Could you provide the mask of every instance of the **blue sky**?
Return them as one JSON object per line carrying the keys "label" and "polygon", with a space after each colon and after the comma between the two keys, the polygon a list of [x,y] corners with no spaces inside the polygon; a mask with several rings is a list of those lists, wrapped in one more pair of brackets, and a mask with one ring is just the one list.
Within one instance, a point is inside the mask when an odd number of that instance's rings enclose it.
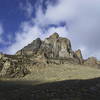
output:
{"label": "blue sky", "polygon": [[69,38],[72,42],[73,51],[74,50],[81,49],[84,57],[86,58],[89,56],[94,56],[100,59],[100,32],[100,0],[0,0],[0,51],[9,54],[14,54],[19,50],[31,42],[36,38],[39,37],[43,39],[48,36],[54,32],[58,32],[60,36],[63,36]]}
{"label": "blue sky", "polygon": [[[16,42],[16,32],[20,30],[20,25],[25,22],[31,21],[31,18],[35,18],[36,14],[36,6],[40,5],[40,3],[43,8],[43,11],[46,7],[45,2],[49,1],[47,0],[42,1],[38,0],[0,0],[0,27],[2,28],[0,28],[3,34],[1,34],[0,38],[2,38],[0,42],[0,51],[3,52],[10,53],[9,52],[9,51],[7,52],[6,49],[15,42]],[[55,3],[55,1],[52,2]]]}
{"label": "blue sky", "polygon": [[[25,14],[25,12],[20,6],[22,3],[24,8],[24,4],[26,6],[28,1],[22,0],[0,0],[0,24],[2,24],[2,27],[4,31],[3,35],[2,33],[3,42],[0,43],[0,48],[1,52],[4,47],[4,49],[7,48],[8,44],[9,44],[8,42],[14,41],[15,33],[18,29],[19,31],[19,29],[21,22],[23,22],[29,20]],[[30,0],[30,2],[32,2],[33,6],[36,1],[34,0]],[[9,40],[10,37],[14,38],[13,39]],[[4,42],[5,40],[5,44]]]}

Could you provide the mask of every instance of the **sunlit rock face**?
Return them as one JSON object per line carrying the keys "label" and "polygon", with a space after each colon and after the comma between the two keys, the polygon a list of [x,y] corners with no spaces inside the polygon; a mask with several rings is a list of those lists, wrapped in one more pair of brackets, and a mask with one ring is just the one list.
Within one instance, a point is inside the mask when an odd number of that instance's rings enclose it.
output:
{"label": "sunlit rock face", "polygon": [[48,54],[45,54],[49,57],[56,58],[68,58],[72,56],[71,52],[72,53],[71,43],[69,39],[60,37],[59,36],[57,33],[54,33],[54,34],[50,36],[50,37],[45,39],[44,42],[45,44],[49,46],[50,49],[51,47],[51,56],[48,56]]}
{"label": "sunlit rock face", "polygon": [[25,47],[21,50],[16,53],[18,55],[22,54],[25,55],[34,55],[38,54],[43,55],[48,58],[73,58],[74,56],[74,54],[71,47],[71,43],[69,39],[61,37],[59,37],[58,33],[56,33],[52,34],[50,37],[46,38],[43,42],[40,38],[38,38],[32,42],[32,43]]}
{"label": "sunlit rock face", "polygon": [[[61,37],[57,34],[59,33],[55,33],[53,34],[47,38],[46,38],[43,40],[42,40],[39,38],[38,38],[28,45],[16,53],[16,55],[30,55],[34,57],[40,61],[40,60],[39,60],[41,56],[41,59],[49,59],[48,60],[49,63],[50,61],[50,59],[61,60],[59,61],[60,63],[62,59],[67,61],[69,61],[65,59],[70,59],[74,62],[78,63],[82,63],[82,59],[83,59],[81,54],[79,54],[75,53],[72,49],[70,40],[67,38]],[[82,51],[78,52],[81,53],[81,52]],[[44,61],[46,60],[42,60]]]}

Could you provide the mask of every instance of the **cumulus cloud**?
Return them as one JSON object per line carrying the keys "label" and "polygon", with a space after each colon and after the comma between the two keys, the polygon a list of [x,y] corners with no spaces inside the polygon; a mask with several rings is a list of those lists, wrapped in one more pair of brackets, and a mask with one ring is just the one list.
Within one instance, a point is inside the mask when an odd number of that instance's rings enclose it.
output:
{"label": "cumulus cloud", "polygon": [[21,49],[25,46],[33,41],[33,39],[37,39],[35,38],[40,37],[41,29],[39,27],[30,25],[30,23],[28,22],[25,22],[21,23],[20,29],[16,34],[15,42],[10,46],[8,48],[5,52],[10,53],[8,54],[12,54],[17,53],[15,52]]}
{"label": "cumulus cloud", "polygon": [[69,33],[67,32],[67,28],[64,26],[61,26],[57,27],[53,27],[49,28],[46,32],[45,30],[45,34],[42,34],[41,37],[43,39],[50,36],[51,35],[56,32],[59,33],[59,36],[66,37],[67,37]]}
{"label": "cumulus cloud", "polygon": [[77,9],[76,16],[74,19],[74,21],[72,23],[68,22],[69,26],[69,28],[71,35],[70,35],[72,42],[74,46],[74,48],[84,47],[85,48],[83,53],[86,57],[86,55],[89,56],[95,56],[99,58],[100,60],[100,55],[98,54],[100,51],[100,47],[99,45],[100,41],[99,36],[100,38],[100,27],[99,29],[100,24],[99,22],[100,18],[100,14],[99,11],[100,7],[99,3],[100,5],[100,0],[97,0],[93,1],[89,0],[87,1],[86,0],[76,3],[78,4],[78,8],[80,9]]}
{"label": "cumulus cloud", "polygon": [[[68,37],[72,40],[73,48],[74,49],[81,48],[83,51],[84,56],[87,57],[87,53],[88,55],[89,56],[95,56],[99,58],[100,58],[100,56],[98,54],[99,50],[100,52],[100,47],[99,45],[100,41],[99,36],[100,38],[100,22],[99,24],[100,16],[99,10],[100,8],[100,0],[90,1],[92,0],[74,0],[76,1],[70,0],[59,0],[58,4],[55,6],[49,5],[47,9],[44,17],[47,21],[46,23],[52,24],[56,24],[56,25],[61,23],[62,22],[66,22],[68,26],[69,30],[68,29],[69,33]],[[84,50],[82,49],[84,46]]]}
{"label": "cumulus cloud", "polygon": [[[9,49],[10,52],[12,50],[13,54],[14,53],[19,49],[21,48],[30,42],[36,37],[41,36],[39,37],[43,38],[53,33],[53,32],[57,32],[61,35],[59,36],[65,36],[71,39],[73,48],[75,50],[79,48],[82,50],[84,57],[93,56],[100,58],[100,55],[97,54],[100,52],[100,47],[99,45],[100,41],[99,36],[100,38],[100,21],[99,23],[100,17],[100,0],[61,0],[55,0],[57,1],[55,5],[54,5],[47,0],[48,1],[46,7],[45,11],[41,8],[43,8],[42,4],[43,0],[42,1],[35,9],[36,9],[35,13],[36,17],[31,17],[30,20],[28,23],[28,24],[21,24],[22,28],[21,27],[22,31],[18,32],[16,32],[16,41]],[[28,6],[26,6],[27,9],[31,8],[31,10],[26,10],[27,13],[28,11],[30,16],[32,14],[32,7],[31,3],[28,3]],[[56,27],[54,26],[50,27],[48,26],[53,25],[51,24],[58,26]],[[61,23],[65,22],[64,23],[66,24],[62,26]],[[31,7],[28,7],[29,5]],[[29,23],[30,22],[31,20],[31,23]],[[17,50],[16,48],[17,46]],[[48,27],[50,28],[47,28]]]}

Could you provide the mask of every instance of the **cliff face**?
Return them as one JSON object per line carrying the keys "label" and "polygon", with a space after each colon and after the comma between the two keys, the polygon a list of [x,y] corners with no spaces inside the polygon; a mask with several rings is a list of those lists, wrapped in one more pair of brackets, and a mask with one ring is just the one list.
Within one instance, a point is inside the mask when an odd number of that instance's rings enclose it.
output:
{"label": "cliff face", "polygon": [[73,56],[72,53],[71,43],[69,39],[60,37],[59,36],[57,33],[54,33],[54,34],[50,36],[50,37],[45,39],[44,41],[44,45],[48,47],[49,47],[50,53],[49,54],[51,55],[48,55],[48,53],[45,54],[49,57],[48,58],[50,57],[51,58],[58,58],[56,57],[61,58],[59,57],[64,58],[68,58],[72,56]]}
{"label": "cliff face", "polygon": [[[32,55],[37,57],[40,56],[47,59],[57,59],[55,60],[62,59],[72,59],[76,61],[78,63],[83,63],[79,61],[81,60],[79,59],[82,59],[82,55],[80,54],[78,55],[81,55],[81,58],[75,53],[74,52],[72,49],[70,40],[66,38],[60,37],[59,36],[57,33],[54,33],[54,34],[44,40],[44,41],[39,38],[38,38],[32,42],[32,43],[25,47],[21,50],[16,53],[16,55]],[[81,52],[82,51],[78,52],[81,53]]]}

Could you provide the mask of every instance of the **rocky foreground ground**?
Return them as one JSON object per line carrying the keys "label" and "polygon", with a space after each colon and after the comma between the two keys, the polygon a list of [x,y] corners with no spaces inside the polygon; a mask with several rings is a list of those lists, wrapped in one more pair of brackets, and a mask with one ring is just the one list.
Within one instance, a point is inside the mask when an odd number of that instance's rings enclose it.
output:
{"label": "rocky foreground ground", "polygon": [[71,43],[69,39],[63,37],[59,37],[58,33],[54,33],[54,34],[44,40],[42,40],[38,38],[31,43],[20,50],[14,55],[9,55],[1,53],[0,56],[0,100],[100,100],[100,61],[99,61],[94,57],[89,57],[88,59],[84,59],[80,50],[73,51],[71,45]]}
{"label": "rocky foreground ground", "polygon": [[100,77],[99,79],[100,74],[100,70],[95,68],[87,67],[80,65],[73,65],[68,64],[61,66],[57,65],[51,66],[49,65],[48,67],[36,68],[33,69],[31,74],[27,75],[24,77],[20,79],[4,79],[0,81],[0,100],[100,100]]}

